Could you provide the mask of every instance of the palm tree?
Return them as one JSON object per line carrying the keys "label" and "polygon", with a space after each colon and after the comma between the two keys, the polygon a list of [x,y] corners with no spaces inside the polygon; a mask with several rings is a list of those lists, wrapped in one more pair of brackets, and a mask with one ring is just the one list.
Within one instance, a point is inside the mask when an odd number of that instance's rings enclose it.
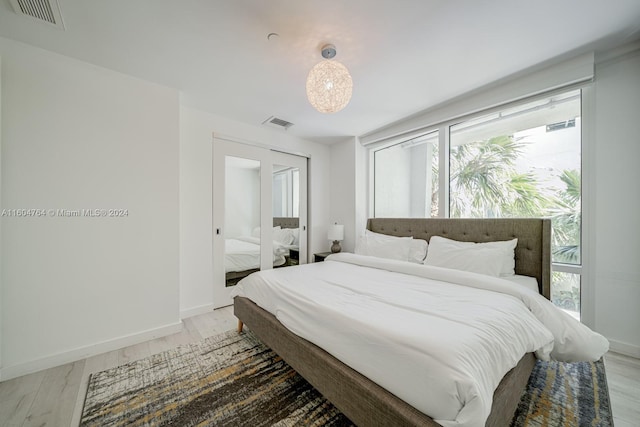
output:
{"label": "palm tree", "polygon": [[515,162],[521,154],[526,143],[514,140],[512,136],[503,135],[467,144],[460,145],[451,149],[450,160],[450,216],[455,217],[497,217],[540,216],[548,200],[539,192],[535,177],[529,173],[518,173],[515,168]]}
{"label": "palm tree", "polygon": [[[450,217],[552,217],[552,248],[553,262],[580,263],[581,197],[581,179],[579,170],[563,170],[558,177],[564,185],[563,189],[554,191],[554,195],[545,196],[541,186],[533,173],[529,172],[523,173],[516,170],[515,163],[526,143],[514,140],[513,136],[500,136],[451,148],[450,163]],[[565,309],[578,310],[580,306],[579,275],[553,272],[552,300]]]}
{"label": "palm tree", "polygon": [[559,179],[564,183],[565,187],[562,191],[558,192],[553,204],[548,210],[553,222],[553,234],[552,249],[554,261],[575,264],[580,263],[580,241],[581,219],[581,175],[579,170],[565,170],[560,174]]}
{"label": "palm tree", "polygon": [[[557,177],[564,183],[564,189],[559,191],[548,211],[552,219],[552,253],[553,261],[562,263],[579,264],[581,252],[580,246],[581,214],[581,175],[579,170],[565,170]],[[580,275],[555,272],[553,274],[552,299],[556,304],[564,308],[575,311],[580,311]]]}

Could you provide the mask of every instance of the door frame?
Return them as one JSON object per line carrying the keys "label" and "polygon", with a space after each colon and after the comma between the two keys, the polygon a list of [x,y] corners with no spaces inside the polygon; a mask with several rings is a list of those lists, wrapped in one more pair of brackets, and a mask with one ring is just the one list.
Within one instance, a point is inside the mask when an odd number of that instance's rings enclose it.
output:
{"label": "door frame", "polygon": [[[233,304],[231,293],[234,287],[225,287],[224,255],[225,247],[225,209],[226,201],[225,197],[226,187],[225,165],[227,156],[244,158],[260,162],[260,236],[261,242],[268,242],[272,241],[273,214],[272,209],[272,176],[274,164],[296,167],[300,168],[299,193],[300,260],[301,264],[308,262],[308,234],[307,219],[308,157],[297,153],[287,153],[275,148],[222,136],[214,133],[213,137],[212,210],[212,229],[213,303],[214,308],[224,307]],[[271,247],[267,250],[261,244],[260,261],[261,270],[273,269],[273,257]]]}

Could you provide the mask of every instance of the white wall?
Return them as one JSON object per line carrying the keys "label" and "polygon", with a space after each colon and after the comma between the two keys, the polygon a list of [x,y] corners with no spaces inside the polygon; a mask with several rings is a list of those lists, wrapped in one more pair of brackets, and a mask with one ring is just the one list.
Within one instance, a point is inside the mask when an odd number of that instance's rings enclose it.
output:
{"label": "white wall", "polygon": [[[179,97],[176,91],[38,49],[0,38],[0,54],[2,58],[2,208],[7,209],[43,209],[47,214],[39,217],[2,217],[2,380],[179,330],[179,202],[178,185]],[[128,215],[120,218],[62,217],[51,214],[55,209],[127,209]]]}
{"label": "white wall", "polygon": [[[357,138],[352,138],[331,145],[331,189],[337,189],[331,192],[330,205],[330,223],[344,224],[344,240],[341,244],[343,252],[354,252],[357,237],[363,233],[366,225],[367,211],[367,151],[359,142]],[[331,242],[327,241],[325,251],[329,250]]]}
{"label": "white wall", "polygon": [[230,137],[281,148],[293,152],[310,154],[308,173],[309,178],[308,199],[309,208],[308,223],[309,235],[308,246],[310,254],[328,250],[326,235],[329,219],[330,168],[329,164],[330,150],[328,146],[307,141],[267,127],[253,126],[227,119],[198,110],[181,106],[180,135],[180,306],[182,318],[211,309],[213,305],[212,207],[215,202],[212,198],[212,132]]}
{"label": "white wall", "polygon": [[595,142],[591,152],[594,166],[594,185],[590,197],[593,215],[592,224],[587,226],[593,237],[592,246],[594,256],[590,261],[594,263],[590,286],[594,288],[595,325],[597,330],[609,338],[614,349],[640,358],[640,222],[637,217],[640,210],[640,169],[637,164],[640,156],[640,48],[623,56],[597,65],[595,85]]}
{"label": "white wall", "polygon": [[[330,146],[330,155],[331,173],[330,180],[331,188],[337,190],[331,191],[330,198],[330,210],[329,223],[332,224],[336,223],[344,225],[344,239],[341,243],[342,250],[346,252],[353,252],[355,245],[355,237],[357,231],[355,227],[355,183],[356,169],[354,168],[355,160],[355,154],[354,150],[355,142],[355,137],[344,141],[335,143]],[[329,251],[331,244],[326,235],[324,236],[324,251]]]}

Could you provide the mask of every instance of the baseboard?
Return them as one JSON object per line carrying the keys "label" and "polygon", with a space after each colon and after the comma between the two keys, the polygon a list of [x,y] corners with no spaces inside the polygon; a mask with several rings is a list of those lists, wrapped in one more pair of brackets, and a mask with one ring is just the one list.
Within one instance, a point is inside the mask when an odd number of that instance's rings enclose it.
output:
{"label": "baseboard", "polygon": [[610,350],[617,353],[640,359],[640,347],[626,343],[609,339],[610,346]]}
{"label": "baseboard", "polygon": [[97,355],[103,353],[119,349],[168,335],[181,332],[183,326],[181,321],[175,323],[106,341],[78,348],[72,350],[14,365],[0,368],[0,381],[3,381],[73,362]]}
{"label": "baseboard", "polygon": [[215,308],[213,304],[207,304],[195,307],[186,310],[180,311],[180,318],[183,319],[202,314],[213,311]]}

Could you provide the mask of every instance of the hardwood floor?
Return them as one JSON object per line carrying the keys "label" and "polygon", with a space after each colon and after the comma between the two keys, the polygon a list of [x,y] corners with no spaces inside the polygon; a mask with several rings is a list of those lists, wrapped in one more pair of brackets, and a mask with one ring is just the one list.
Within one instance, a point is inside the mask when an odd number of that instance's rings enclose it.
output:
{"label": "hardwood floor", "polygon": [[[235,328],[237,320],[233,314],[232,307],[228,307],[183,320],[184,328],[180,333],[146,342],[14,379],[0,383],[0,427],[37,426],[64,427],[78,425],[90,373],[107,369],[169,349],[179,345],[197,341]],[[640,427],[640,360],[610,352],[605,357],[606,369],[614,419],[616,427]]]}
{"label": "hardwood floor", "polygon": [[614,423],[616,427],[636,427],[640,426],[640,359],[634,358],[616,353],[610,352],[605,357],[605,363],[607,379],[614,418]]}

